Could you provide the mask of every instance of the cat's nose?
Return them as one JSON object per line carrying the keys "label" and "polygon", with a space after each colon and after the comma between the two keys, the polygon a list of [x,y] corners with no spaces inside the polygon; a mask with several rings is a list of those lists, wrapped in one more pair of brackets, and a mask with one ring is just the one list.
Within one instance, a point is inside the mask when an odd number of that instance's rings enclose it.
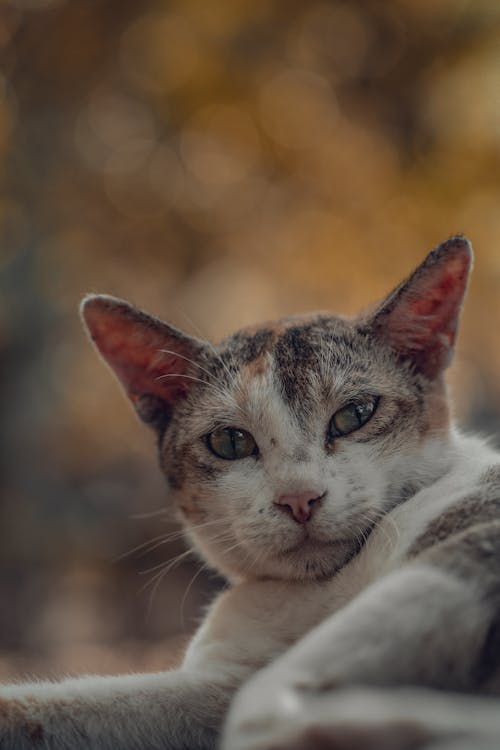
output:
{"label": "cat's nose", "polygon": [[312,515],[313,509],[324,496],[325,493],[320,493],[316,490],[306,490],[302,492],[293,494],[285,494],[280,496],[275,500],[275,504],[281,506],[289,511],[295,521],[302,524],[307,522]]}

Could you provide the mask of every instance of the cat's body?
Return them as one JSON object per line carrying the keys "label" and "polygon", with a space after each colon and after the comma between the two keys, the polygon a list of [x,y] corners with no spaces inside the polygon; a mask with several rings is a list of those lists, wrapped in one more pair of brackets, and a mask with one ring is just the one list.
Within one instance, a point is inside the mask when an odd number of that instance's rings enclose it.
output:
{"label": "cat's body", "polygon": [[[188,649],[181,670],[157,674],[86,678],[0,688],[0,748],[203,750],[214,747],[234,692],[246,682],[228,718],[223,743],[225,750],[313,748],[395,748],[440,747],[462,747],[499,747],[500,725],[494,700],[439,695],[422,689],[496,694],[500,689],[500,455],[475,438],[465,438],[451,424],[442,372],[450,361],[471,258],[467,241],[457,237],[440,246],[376,311],[353,321],[331,316],[290,319],[238,333],[216,348],[188,337],[110,297],[89,298],[83,312],[96,345],[117,374],[142,419],[158,432],[161,462],[188,535],[207,560],[228,576],[232,586],[217,599]],[[420,691],[395,695],[389,688],[415,685]],[[475,715],[463,716],[467,705]]]}

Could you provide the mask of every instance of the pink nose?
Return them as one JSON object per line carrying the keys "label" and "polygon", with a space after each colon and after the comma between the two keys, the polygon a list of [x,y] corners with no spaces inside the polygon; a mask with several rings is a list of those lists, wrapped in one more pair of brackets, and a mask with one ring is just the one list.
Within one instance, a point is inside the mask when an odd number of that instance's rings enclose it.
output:
{"label": "pink nose", "polygon": [[307,490],[300,493],[281,495],[274,504],[286,507],[291,513],[295,521],[302,524],[307,522],[310,518],[312,514],[312,507],[322,498],[324,494],[319,493],[315,490]]}

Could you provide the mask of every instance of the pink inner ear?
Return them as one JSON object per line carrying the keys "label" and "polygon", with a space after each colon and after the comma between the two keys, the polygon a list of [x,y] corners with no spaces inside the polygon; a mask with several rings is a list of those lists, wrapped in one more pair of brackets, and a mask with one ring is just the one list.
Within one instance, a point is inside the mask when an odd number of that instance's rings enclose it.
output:
{"label": "pink inner ear", "polygon": [[187,361],[194,358],[198,352],[195,341],[157,320],[120,301],[105,297],[96,297],[88,300],[83,306],[83,315],[93,340],[100,353],[113,370],[123,385],[128,395],[134,403],[144,394],[152,394],[171,404],[186,395],[192,380],[186,373],[193,365]]}
{"label": "pink inner ear", "polygon": [[[450,347],[453,343],[456,335],[458,320],[458,316],[465,290],[468,274],[468,263],[464,263],[464,258],[459,257],[449,261],[444,268],[432,269],[429,274],[431,278],[423,278],[419,280],[409,294],[405,304],[404,300],[401,301],[401,313],[403,317],[408,318],[407,323],[414,321],[412,341],[416,344],[419,338],[422,348],[438,333],[447,337]],[[415,336],[418,330],[420,336]],[[395,309],[394,315],[398,315]]]}
{"label": "pink inner ear", "polygon": [[449,363],[457,333],[459,314],[466,289],[471,260],[471,247],[464,238],[457,237],[441,245],[429,255],[419,268],[389,297],[376,314],[374,320],[375,328],[392,346],[404,356],[410,356],[420,370],[430,376],[434,376]]}
{"label": "pink inner ear", "polygon": [[429,290],[424,290],[426,296],[416,299],[408,306],[412,314],[420,316],[432,316],[436,314],[441,305],[450,301],[457,289],[457,280],[455,276],[449,273],[444,273],[442,278],[438,280],[438,284]]}

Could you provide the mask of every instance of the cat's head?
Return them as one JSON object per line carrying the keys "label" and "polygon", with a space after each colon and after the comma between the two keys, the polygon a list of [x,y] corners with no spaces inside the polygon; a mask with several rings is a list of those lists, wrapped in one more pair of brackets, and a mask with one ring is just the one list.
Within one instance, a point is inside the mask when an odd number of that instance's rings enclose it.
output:
{"label": "cat's head", "polygon": [[171,498],[193,543],[211,564],[230,577],[262,576],[289,579],[317,578],[332,575],[354,555],[380,517],[438,471],[450,424],[443,374],[451,359],[472,256],[468,240],[456,236],[433,250],[415,272],[371,312],[352,319],[322,314],[285,319],[242,330],[216,345],[195,339],[111,296],[89,296],[83,301],[83,318],[100,353],[116,373],[142,420],[154,427],[158,436],[161,465],[169,484]]}

